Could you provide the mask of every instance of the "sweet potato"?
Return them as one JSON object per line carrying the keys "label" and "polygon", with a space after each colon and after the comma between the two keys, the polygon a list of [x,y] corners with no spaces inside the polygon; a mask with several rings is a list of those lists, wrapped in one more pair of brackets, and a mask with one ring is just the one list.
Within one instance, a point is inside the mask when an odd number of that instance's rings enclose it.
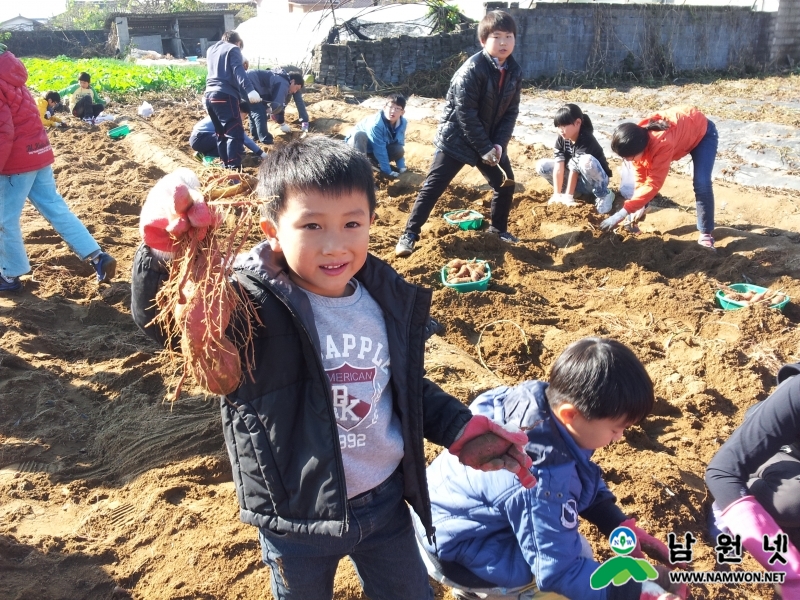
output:
{"label": "sweet potato", "polygon": [[467,261],[460,259],[454,259],[447,264],[447,274],[446,279],[447,283],[455,284],[482,281],[486,276],[486,270],[485,263],[479,262],[475,259]]}
{"label": "sweet potato", "polygon": [[510,442],[492,433],[485,433],[465,443],[459,454],[459,459],[461,463],[473,468],[480,468],[480,466],[489,464],[493,461],[502,461],[502,457],[507,453],[512,446]]}

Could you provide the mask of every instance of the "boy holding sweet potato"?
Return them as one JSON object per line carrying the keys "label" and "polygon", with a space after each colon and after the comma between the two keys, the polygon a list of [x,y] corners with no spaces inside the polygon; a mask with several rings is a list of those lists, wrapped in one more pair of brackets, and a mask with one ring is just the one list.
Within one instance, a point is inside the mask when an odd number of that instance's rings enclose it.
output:
{"label": "boy holding sweet potato", "polygon": [[[347,555],[355,564],[367,595],[374,600],[433,599],[433,594],[415,542],[407,501],[417,514],[427,535],[433,536],[422,437],[445,446],[465,464],[486,470],[509,468],[528,486],[535,482],[527,470],[531,462],[519,451],[526,435],[496,425],[484,416],[473,416],[464,406],[423,376],[423,355],[431,292],[405,282],[387,263],[367,253],[376,202],[372,167],[365,156],[344,144],[319,135],[289,142],[270,153],[259,171],[258,196],[264,200],[260,224],[267,238],[235,262],[232,275],[237,291],[254,303],[259,319],[246,352],[254,359],[253,379],[244,378],[235,390],[221,398],[222,423],[243,521],[258,527],[264,562],[271,567],[273,596],[280,599],[331,600],[336,566]],[[152,325],[154,296],[168,275],[176,240],[155,230],[176,222],[174,196],[150,193],[142,212],[143,243],[134,260],[131,311],[137,324],[154,339],[165,341],[159,329]]]}

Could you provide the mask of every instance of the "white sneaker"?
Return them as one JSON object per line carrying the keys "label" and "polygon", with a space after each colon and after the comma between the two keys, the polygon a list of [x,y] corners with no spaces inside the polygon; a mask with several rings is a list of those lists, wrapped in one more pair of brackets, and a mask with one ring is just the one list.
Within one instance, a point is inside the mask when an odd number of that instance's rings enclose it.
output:
{"label": "white sneaker", "polygon": [[610,212],[612,208],[615,197],[615,193],[613,191],[609,190],[608,194],[601,198],[595,198],[595,204],[598,214],[606,214]]}
{"label": "white sneaker", "polygon": [[280,130],[284,133],[291,133],[292,129],[291,128],[288,124],[284,123],[280,125]]}

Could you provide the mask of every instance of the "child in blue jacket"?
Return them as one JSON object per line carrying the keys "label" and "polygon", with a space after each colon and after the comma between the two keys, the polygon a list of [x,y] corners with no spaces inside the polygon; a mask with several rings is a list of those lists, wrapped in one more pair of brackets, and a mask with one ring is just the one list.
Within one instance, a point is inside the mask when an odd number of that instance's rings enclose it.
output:
{"label": "child in blue jacket", "polygon": [[[621,524],[633,530],[638,539],[665,550],[665,546],[644,532],[617,507],[616,500],[603,481],[601,468],[590,459],[594,450],[621,439],[626,428],[642,420],[651,411],[654,400],[653,385],[645,369],[630,349],[613,339],[585,338],[571,344],[554,362],[548,383],[532,379],[515,387],[500,387],[482,394],[471,405],[472,412],[527,432],[529,442],[524,449],[534,462],[531,471],[538,480],[536,487],[523,489],[510,473],[467,470],[446,452],[439,455],[427,469],[436,537],[436,547],[418,536],[431,576],[454,588],[455,598],[528,599],[564,597],[583,600],[656,599],[663,600],[681,598],[651,581],[641,583],[631,580],[623,585],[593,591],[589,577],[599,567],[586,540],[578,531],[579,515],[593,523],[606,536]],[[453,581],[460,572],[462,581]]]}
{"label": "child in blue jacket", "polygon": [[[382,173],[394,179],[407,170],[405,165],[404,154],[405,133],[407,128],[407,121],[403,116],[406,104],[406,98],[398,93],[386,97],[386,103],[383,109],[377,113],[363,119],[356,124],[355,129],[344,139],[347,143],[376,161]],[[394,161],[398,169],[393,170],[389,161]]]}

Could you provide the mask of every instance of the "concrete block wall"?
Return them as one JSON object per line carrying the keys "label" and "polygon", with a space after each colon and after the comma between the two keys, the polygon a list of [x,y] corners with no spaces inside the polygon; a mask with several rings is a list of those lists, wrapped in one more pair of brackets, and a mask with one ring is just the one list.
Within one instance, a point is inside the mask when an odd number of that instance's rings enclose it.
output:
{"label": "concrete block wall", "polygon": [[[631,4],[539,3],[528,9],[520,9],[517,2],[492,2],[487,8],[505,8],[515,17],[518,27],[515,57],[522,67],[524,78],[550,77],[567,72],[596,74],[644,71],[663,74],[693,70],[723,70],[733,67],[764,67],[782,54],[796,55],[800,49],[800,0],[781,0],[782,13],[756,12],[744,7]],[[415,38],[404,36],[373,41],[352,41],[339,45],[322,44],[313,51],[312,70],[319,83],[365,89],[400,83],[415,71],[436,69],[444,59],[461,52],[471,54],[480,49],[474,29],[457,33]]]}
{"label": "concrete block wall", "polygon": [[800,0],[780,0],[774,27],[771,48],[771,60],[780,65],[800,63]]}
{"label": "concrete block wall", "polygon": [[457,32],[423,37],[401,36],[397,38],[385,38],[367,41],[349,41],[344,44],[321,44],[313,50],[311,68],[317,82],[322,84],[345,86],[358,89],[374,89],[377,81],[379,87],[398,84],[416,71],[433,70],[439,67],[444,59],[463,52],[472,55],[480,49],[475,28]]}
{"label": "concrete block wall", "polygon": [[731,7],[611,4],[571,4],[541,3],[530,9],[507,9],[515,17],[519,28],[514,56],[522,63],[524,77],[528,79],[568,72],[611,73],[642,69],[665,73],[684,70],[723,70],[731,67],[762,66],[769,61],[769,45],[773,14],[753,11],[747,8]]}

